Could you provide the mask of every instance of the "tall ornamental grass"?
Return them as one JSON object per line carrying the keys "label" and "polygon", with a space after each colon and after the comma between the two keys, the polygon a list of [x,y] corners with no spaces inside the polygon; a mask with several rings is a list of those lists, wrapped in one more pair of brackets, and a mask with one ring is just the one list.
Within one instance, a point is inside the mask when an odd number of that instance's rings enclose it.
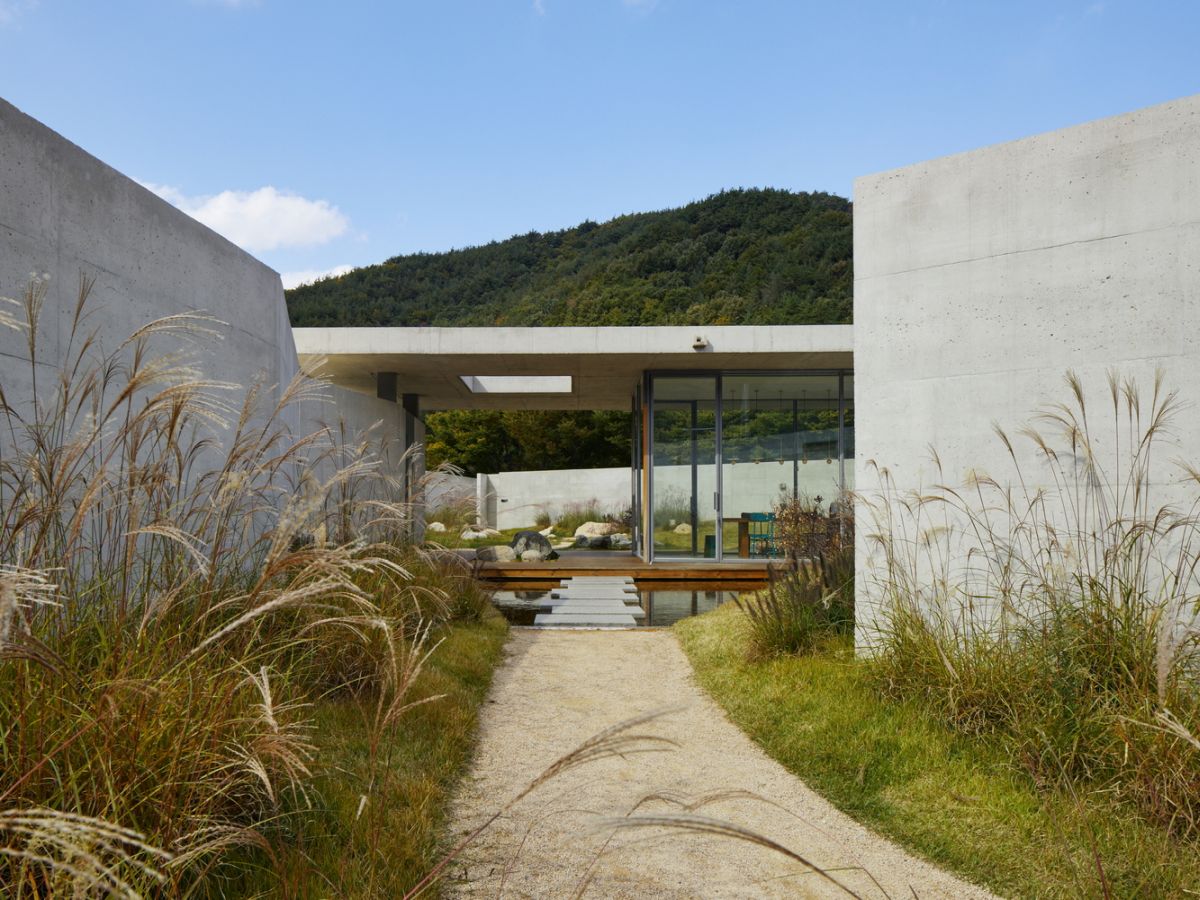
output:
{"label": "tall ornamental grass", "polygon": [[756,593],[743,595],[735,600],[749,623],[749,650],[754,657],[811,652],[833,638],[850,639],[854,632],[854,519],[849,501],[844,498],[830,515],[820,509],[821,498],[785,497],[775,505],[776,534],[786,565],[769,569],[767,589]]}
{"label": "tall ornamental grass", "polygon": [[275,395],[263,385],[240,387],[207,379],[192,362],[217,337],[217,323],[197,315],[170,316],[148,323],[115,348],[102,348],[85,279],[58,354],[45,360],[44,281],[34,279],[20,300],[5,303],[0,326],[23,338],[30,365],[20,374],[8,361],[0,388],[0,891],[11,897],[217,895],[230,857],[270,859],[298,832],[316,768],[310,704],[338,691],[364,700],[372,734],[382,741],[408,708],[406,693],[435,643],[430,626],[454,615],[479,615],[482,599],[463,565],[384,542],[406,533],[412,517],[383,473],[375,443],[340,441],[336,428],[298,434],[288,424],[298,403],[318,403],[322,385],[301,375]]}
{"label": "tall ornamental grass", "polygon": [[1102,409],[1095,410],[1078,376],[1068,374],[1069,402],[1045,408],[1017,436],[995,428],[1013,471],[1003,480],[975,472],[964,488],[944,483],[925,491],[901,493],[883,470],[883,492],[869,503],[876,527],[869,540],[884,563],[877,589],[884,605],[877,623],[875,668],[881,687],[892,696],[921,699],[954,729],[998,738],[1015,762],[1045,785],[1110,795],[1150,820],[1190,839],[1200,838],[1200,646],[1197,569],[1200,564],[1200,472],[1185,463],[1161,463],[1165,440],[1183,409],[1158,375],[1149,391],[1111,373]]}

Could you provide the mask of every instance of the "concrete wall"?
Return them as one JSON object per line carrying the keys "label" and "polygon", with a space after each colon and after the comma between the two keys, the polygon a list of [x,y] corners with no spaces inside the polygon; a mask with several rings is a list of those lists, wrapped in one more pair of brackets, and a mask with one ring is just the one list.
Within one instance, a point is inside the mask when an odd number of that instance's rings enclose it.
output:
{"label": "concrete wall", "polygon": [[[206,353],[204,362],[215,378],[247,384],[260,373],[272,384],[288,382],[298,369],[279,274],[206,227],[9,104],[0,99],[0,296],[19,297],[33,272],[51,276],[42,324],[51,368],[64,353],[81,274],[95,278],[92,302],[102,348],[110,350],[145,323],[172,313],[203,311],[229,324],[222,341]],[[0,364],[4,365],[6,387],[27,367],[14,364],[26,358],[22,335],[0,330]]]}
{"label": "concrete wall", "polygon": [[[602,511],[617,513],[628,507],[631,501],[631,473],[628,467],[594,469],[552,470],[482,474],[478,476],[477,495],[485,524],[502,529],[532,525],[539,511],[546,509],[553,515],[559,514],[569,505],[595,501]],[[742,512],[770,511],[784,489],[790,492],[793,486],[793,466],[767,461],[760,463],[724,464],[722,473],[727,516]],[[840,467],[835,459],[831,465],[817,460],[798,467],[798,478],[800,493],[811,498],[820,495],[828,502],[837,495]],[[655,467],[654,490],[657,504],[686,502],[691,492],[691,468],[685,465]],[[708,507],[703,506],[715,489],[715,472],[713,466],[699,466],[698,493],[702,500],[701,513]],[[847,483],[853,487],[853,464],[848,459],[846,467]]]}
{"label": "concrete wall", "polygon": [[427,474],[425,480],[425,496],[426,510],[430,517],[451,518],[445,514],[447,510],[452,511],[455,517],[462,517],[471,521],[475,520],[476,492],[477,478],[434,471]]}
{"label": "concrete wall", "polygon": [[532,525],[540,511],[546,509],[553,516],[562,512],[568,505],[595,501],[602,511],[617,513],[628,507],[631,499],[631,477],[629,467],[533,471],[498,473],[478,476],[477,496],[482,520],[492,527],[503,529]]}
{"label": "concrete wall", "polygon": [[[1098,407],[1106,403],[1105,371],[1113,366],[1149,386],[1157,366],[1189,402],[1200,396],[1200,97],[1193,97],[1122,116],[859,179],[855,186],[855,353],[859,490],[870,491],[876,483],[866,463],[885,465],[900,489],[929,485],[937,478],[927,448],[936,447],[951,483],[962,483],[971,468],[1006,477],[1012,469],[989,424],[994,420],[1015,430],[1043,403],[1069,400],[1063,373],[1072,368],[1082,377]],[[879,605],[878,563],[860,503],[858,579],[861,642],[869,639],[871,616]],[[1195,458],[1200,442],[1200,418],[1190,411],[1174,423],[1183,455]],[[1159,497],[1169,497],[1178,486],[1164,455],[1157,473]],[[1047,472],[1032,465],[1026,475],[1047,481]]]}
{"label": "concrete wall", "polygon": [[[196,362],[211,379],[248,385],[257,378],[274,387],[288,384],[299,368],[279,275],[222,237],[9,104],[0,99],[0,296],[20,298],[33,272],[50,276],[40,325],[44,354],[39,370],[53,376],[65,357],[81,276],[94,279],[86,331],[96,330],[99,350],[112,352],[134,331],[152,320],[173,314],[202,311],[222,321],[222,339],[203,344]],[[299,433],[307,433],[318,422],[345,422],[347,432],[359,432],[383,418],[392,443],[404,441],[406,417],[398,405],[330,386],[326,403],[307,402],[288,411],[288,424]],[[31,385],[29,358],[23,333],[0,327],[0,382],[10,403],[28,400]],[[177,349],[177,345],[160,342],[153,348],[159,353]],[[389,466],[399,466],[399,455],[388,449]],[[407,422],[420,440],[421,423]]]}

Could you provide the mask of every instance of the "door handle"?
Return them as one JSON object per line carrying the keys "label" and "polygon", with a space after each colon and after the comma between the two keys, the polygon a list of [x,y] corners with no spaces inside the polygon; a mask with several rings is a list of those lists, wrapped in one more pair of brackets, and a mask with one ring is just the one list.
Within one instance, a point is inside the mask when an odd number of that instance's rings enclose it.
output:
{"label": "door handle", "polygon": [[715,490],[714,495],[714,512],[720,511],[720,492]]}

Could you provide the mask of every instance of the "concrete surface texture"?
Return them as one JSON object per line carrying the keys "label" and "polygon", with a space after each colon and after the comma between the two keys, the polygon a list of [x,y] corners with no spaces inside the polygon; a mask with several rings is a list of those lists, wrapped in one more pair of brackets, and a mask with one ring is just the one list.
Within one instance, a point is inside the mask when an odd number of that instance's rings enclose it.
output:
{"label": "concrete surface texture", "polygon": [[505,529],[532,525],[543,510],[556,517],[573,505],[595,503],[601,512],[616,514],[629,507],[632,495],[631,469],[627,467],[530,471],[481,474],[477,476],[476,497],[482,520],[493,528]]}
{"label": "concrete surface texture", "polygon": [[[294,334],[301,360],[323,358],[324,370],[337,384],[369,394],[375,391],[375,372],[396,372],[403,391],[421,395],[421,409],[630,409],[633,394],[644,370],[760,369],[765,370],[852,368],[853,327],[849,325],[811,326],[500,327],[296,328]],[[571,391],[563,393],[474,393],[463,379],[474,376],[572,377]]]}
{"label": "concrete surface texture", "polygon": [[862,897],[983,898],[992,895],[913,857],[847,817],[764,754],[694,682],[690,666],[672,633],[661,630],[590,631],[516,628],[482,714],[480,742],[473,767],[453,805],[451,839],[457,839],[482,823],[556,760],[603,729],[643,713],[674,708],[675,712],[635,729],[677,742],[663,751],[607,758],[575,768],[552,779],[499,818],[455,865],[446,892],[449,896],[570,897],[586,883],[585,896],[612,898],[679,898],[844,897],[848,894],[801,865],[771,851],[733,839],[652,829],[615,832],[596,827],[601,818],[681,812],[678,804],[726,792],[724,799],[701,806],[697,814],[736,823],[773,839],[827,868],[836,868],[835,877]]}
{"label": "concrete surface texture", "polygon": [[[556,517],[573,504],[586,504],[594,500],[600,511],[616,514],[630,506],[632,493],[631,470],[627,467],[533,471],[484,474],[477,475],[476,501],[484,522],[494,528],[505,529],[532,525],[542,509]],[[801,497],[832,499],[838,495],[843,468],[836,458],[798,464],[794,473],[790,459],[782,465],[776,460],[723,465],[726,515],[734,516],[744,512],[769,512],[782,493],[798,486]],[[654,489],[659,505],[684,503],[691,493],[691,466],[659,466],[654,467]],[[709,497],[715,488],[715,470],[713,465],[700,465],[698,473],[699,495]],[[854,461],[847,459],[844,471],[847,490],[854,489]]]}
{"label": "concrete surface texture", "polygon": [[[85,331],[95,330],[99,350],[113,352],[138,328],[167,315],[202,312],[219,320],[220,337],[194,346],[195,364],[208,379],[248,386],[257,379],[272,387],[275,397],[300,369],[279,276],[272,269],[130,179],[0,99],[0,296],[20,297],[33,274],[49,276],[48,291],[40,323],[44,354],[39,371],[52,376],[63,362],[81,278],[94,279]],[[400,411],[398,405],[329,385],[323,401],[308,400],[287,410],[284,418],[298,435],[326,422],[349,437],[364,432],[381,419],[389,432],[386,469],[397,478],[405,471],[394,448],[422,440],[421,425]],[[0,327],[0,378],[9,401],[17,405],[31,396],[29,356],[23,333]],[[178,351],[178,342],[159,341],[151,348],[157,353]]]}
{"label": "concrete surface texture", "polygon": [[[0,99],[0,296],[19,297],[31,272],[49,274],[49,292],[42,324],[56,365],[68,335],[81,274],[96,279],[91,302],[102,348],[112,350],[139,327],[165,315],[202,311],[226,323],[223,340],[205,350],[203,363],[213,377],[245,385],[260,374],[270,384],[287,383],[298,369],[279,274],[149,191]],[[25,360],[22,335],[0,332],[0,357],[7,375],[20,370],[8,361]]]}
{"label": "concrete surface texture", "polygon": [[645,613],[640,606],[640,599],[631,576],[616,580],[609,578],[584,576],[565,579],[544,604],[545,611],[536,615],[534,625],[546,627],[563,626],[613,627],[634,626],[637,620],[645,620]]}
{"label": "concrete surface texture", "polygon": [[[879,486],[869,463],[887,468],[898,487],[909,489],[939,481],[928,452],[933,446],[946,467],[944,481],[961,485],[971,469],[1009,480],[1012,466],[989,424],[995,421],[1015,432],[1042,405],[1070,400],[1063,376],[1072,368],[1090,391],[1093,413],[1110,410],[1104,373],[1111,368],[1142,383],[1147,396],[1157,367],[1186,402],[1200,402],[1200,258],[1200,100],[1197,96],[1105,120],[862,178],[855,183],[855,354],[859,491],[870,492]],[[860,503],[858,573],[860,643],[869,638],[871,613],[879,602],[876,545],[867,539],[867,509]],[[1167,461],[1180,455],[1195,459],[1200,440],[1200,418],[1188,413],[1174,421],[1177,448],[1164,451],[1154,472],[1158,499],[1169,499],[1179,492],[1179,477]],[[1048,481],[1046,469],[1030,463],[1024,474],[1035,483]]]}

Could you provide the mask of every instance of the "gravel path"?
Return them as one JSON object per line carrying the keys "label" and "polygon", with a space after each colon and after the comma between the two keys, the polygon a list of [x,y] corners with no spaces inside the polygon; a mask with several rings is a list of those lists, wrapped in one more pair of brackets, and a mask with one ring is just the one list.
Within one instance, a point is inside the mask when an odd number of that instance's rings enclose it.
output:
{"label": "gravel path", "polygon": [[[912,856],[843,815],[761,751],[694,682],[687,659],[671,632],[654,630],[598,631],[514,629],[482,715],[480,750],[452,810],[453,837],[464,835],[518,793],[549,764],[600,730],[638,714],[669,707],[684,709],[637,729],[677,740],[676,750],[606,759],[569,771],[541,787],[494,824],[454,867],[446,892],[452,896],[573,897],[589,871],[588,897],[844,897],[848,895],[800,864],[761,847],[727,838],[641,829],[613,833],[595,830],[598,816],[625,816],[640,800],[656,793],[695,798],[730,789],[752,793],[771,802],[741,796],[706,805],[698,813],[754,829],[826,868],[861,897],[982,898],[991,895]],[[662,800],[649,800],[636,814],[679,812],[679,807]]]}

